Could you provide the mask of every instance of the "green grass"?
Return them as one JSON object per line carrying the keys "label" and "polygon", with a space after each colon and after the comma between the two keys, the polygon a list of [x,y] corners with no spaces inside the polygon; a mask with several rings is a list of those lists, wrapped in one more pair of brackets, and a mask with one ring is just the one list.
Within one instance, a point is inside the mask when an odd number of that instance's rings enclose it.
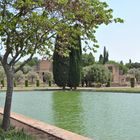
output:
{"label": "green grass", "polygon": [[[20,132],[16,131],[12,126],[9,131],[6,132],[1,129],[1,125],[0,126],[0,140],[36,140],[36,139],[24,133],[23,131],[18,131]],[[1,124],[1,121],[0,123]]]}
{"label": "green grass", "polygon": [[[140,88],[134,87],[136,88],[124,87],[115,87],[117,88],[113,87],[108,87],[110,88],[92,88],[94,89],[90,88],[89,91],[102,92],[116,92],[121,93],[119,92],[124,93],[140,93]],[[85,87],[85,91],[86,90],[88,91],[88,87],[87,89]],[[81,90],[82,90],[82,89],[81,88]]]}

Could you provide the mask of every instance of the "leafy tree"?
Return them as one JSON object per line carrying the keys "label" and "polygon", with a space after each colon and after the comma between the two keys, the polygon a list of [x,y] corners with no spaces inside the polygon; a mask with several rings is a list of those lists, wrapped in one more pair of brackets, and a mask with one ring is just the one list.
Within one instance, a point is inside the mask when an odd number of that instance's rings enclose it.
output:
{"label": "leafy tree", "polygon": [[31,59],[27,64],[27,65],[31,66],[31,67],[36,65],[39,61],[37,57],[35,57]]}
{"label": "leafy tree", "polygon": [[29,80],[31,84],[35,83],[38,78],[39,80],[39,75],[34,71],[29,71],[27,75],[28,82]]}
{"label": "leafy tree", "polygon": [[86,54],[88,53],[84,53],[83,55],[82,53],[82,63],[81,61],[82,65],[81,63],[82,67],[83,67],[91,65],[95,63],[95,58],[92,53]]}
{"label": "leafy tree", "polygon": [[130,81],[131,88],[134,88],[135,86],[135,79],[136,78],[132,77],[131,76]]}
{"label": "leafy tree", "polygon": [[32,67],[28,65],[24,65],[26,66],[22,67],[21,72],[22,70],[23,74],[27,74],[31,71],[33,71],[33,67]]}
{"label": "leafy tree", "polygon": [[127,66],[122,63],[119,63],[121,64],[117,64],[119,65],[119,69],[121,73],[119,74],[127,74],[128,70],[128,68],[126,67]]}
{"label": "leafy tree", "polygon": [[106,84],[110,81],[111,77],[110,71],[104,66],[103,65],[96,64],[86,67],[83,68],[84,76],[85,81],[87,82],[88,86],[91,86],[91,83],[97,83]]}
{"label": "leafy tree", "polygon": [[18,71],[18,72],[14,74],[14,79],[16,83],[22,83],[24,81],[25,77],[25,76],[22,71]]}
{"label": "leafy tree", "polygon": [[136,62],[134,63],[130,62],[132,63],[127,63],[126,66],[130,69],[137,68],[135,69],[140,68],[140,63]]}
{"label": "leafy tree", "polygon": [[[118,22],[122,22],[122,20],[118,18],[114,20],[112,14],[112,9],[109,9],[107,4],[98,0],[89,0],[73,1],[63,0],[59,1],[53,0],[42,1],[42,0],[37,1],[33,0],[1,0],[0,3],[0,29],[1,49],[3,53],[3,56],[0,56],[0,62],[1,62],[7,77],[7,88],[5,105],[4,110],[4,115],[2,124],[2,128],[6,131],[10,125],[10,115],[13,87],[14,82],[13,81],[14,74],[22,68],[27,62],[31,60],[34,54],[38,53],[44,55],[52,50],[54,40],[53,38],[57,34],[64,36],[63,32],[70,32],[69,26],[79,24],[78,28],[74,29],[73,32],[79,34],[85,41],[89,39],[94,42],[94,47],[90,48],[98,47],[98,44],[94,34],[99,25],[103,24],[108,24],[113,21]],[[23,57],[25,61],[18,67],[15,67],[15,64]],[[64,52],[62,49],[62,53]]]}
{"label": "leafy tree", "polygon": [[6,76],[4,71],[2,67],[0,65],[0,81],[4,80]]}
{"label": "leafy tree", "polygon": [[139,69],[133,68],[134,69],[130,69],[128,72],[128,74],[132,75],[135,79],[136,78],[137,83],[139,80],[140,82],[140,67]]}
{"label": "leafy tree", "polygon": [[69,75],[68,86],[72,88],[73,86],[76,89],[77,86],[79,86],[81,74],[81,57],[82,53],[81,46],[81,40],[80,36],[75,34],[75,36],[73,33],[72,37],[73,35],[73,43],[71,43],[71,45],[69,57]]}
{"label": "leafy tree", "polygon": [[43,76],[46,81],[48,81],[48,83],[53,81],[53,76],[52,72],[48,72],[50,71],[46,72],[45,72]]}

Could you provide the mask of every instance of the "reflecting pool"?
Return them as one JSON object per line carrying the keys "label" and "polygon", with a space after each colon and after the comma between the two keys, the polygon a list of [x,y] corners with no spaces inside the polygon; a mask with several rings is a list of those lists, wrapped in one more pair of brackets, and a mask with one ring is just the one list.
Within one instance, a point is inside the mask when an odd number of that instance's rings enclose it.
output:
{"label": "reflecting pool", "polygon": [[[109,93],[97,92],[99,93],[93,92],[73,92],[65,91],[67,92],[39,91],[33,91],[27,92],[15,92],[13,96],[12,111],[43,121],[48,123],[77,133],[94,139],[95,140],[140,140],[140,94],[124,93]],[[5,94],[0,92],[0,106],[3,107],[5,98]]]}

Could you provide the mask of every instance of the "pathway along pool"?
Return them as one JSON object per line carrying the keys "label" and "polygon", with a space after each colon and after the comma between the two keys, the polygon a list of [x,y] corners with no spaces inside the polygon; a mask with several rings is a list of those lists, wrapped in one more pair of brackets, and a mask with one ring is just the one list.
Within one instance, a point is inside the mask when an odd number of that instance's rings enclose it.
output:
{"label": "pathway along pool", "polygon": [[[140,140],[140,94],[111,93],[107,93],[77,92],[63,92],[41,91],[33,91],[31,92],[15,92],[13,98],[12,111],[43,121],[80,134],[94,139],[95,140]],[[4,105],[5,95],[4,93],[0,93],[0,104],[1,108]]]}

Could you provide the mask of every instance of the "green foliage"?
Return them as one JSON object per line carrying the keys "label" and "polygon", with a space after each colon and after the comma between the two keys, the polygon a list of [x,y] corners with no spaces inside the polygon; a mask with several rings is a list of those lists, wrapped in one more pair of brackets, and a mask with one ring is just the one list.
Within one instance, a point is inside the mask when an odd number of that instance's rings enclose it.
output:
{"label": "green foliage", "polygon": [[132,88],[136,87],[135,86],[135,78],[133,77],[134,78],[130,78],[130,83]]}
{"label": "green foliage", "polygon": [[15,79],[14,82],[14,87],[18,86],[17,85]]}
{"label": "green foliage", "polygon": [[52,82],[53,80],[53,76],[52,72],[47,71],[47,72],[44,73],[43,78],[44,78],[46,82],[47,81],[50,82],[48,81]]}
{"label": "green foliage", "polygon": [[108,64],[113,64],[119,67],[120,73],[120,74],[124,75],[122,74],[127,74],[128,70],[127,66],[122,63],[119,63],[115,61],[111,60],[106,63]]}
{"label": "green foliage", "polygon": [[64,40],[62,39],[63,38],[57,35],[55,46],[55,48],[53,56],[53,72],[54,80],[57,85],[61,87],[65,87],[67,84],[68,79],[69,65],[69,59],[68,57],[63,55],[60,53],[63,48],[65,45],[63,44]]}
{"label": "green foliage", "polygon": [[28,81],[32,84],[35,83],[39,76],[38,75],[35,71],[29,71],[27,75],[27,77]]}
{"label": "green foliage", "polygon": [[29,84],[28,80],[25,80],[25,87],[28,87],[29,85]]}
{"label": "green foliage", "polygon": [[111,79],[108,79],[106,86],[107,87],[111,87]]}
{"label": "green foliage", "polygon": [[140,68],[140,63],[137,62],[133,63],[131,61],[125,65],[130,69],[137,68],[135,69]]}
{"label": "green foliage", "polygon": [[99,63],[102,64],[103,64],[103,60],[104,62],[103,58],[104,59],[102,55],[102,53],[99,57]]}
{"label": "green foliage", "polygon": [[1,84],[4,88],[5,84],[4,80],[1,80]]}
{"label": "green foliage", "polygon": [[[54,40],[52,38],[57,34],[64,37],[66,33],[73,32],[73,33],[83,37],[83,38],[86,43],[85,49],[87,47],[93,49],[99,46],[94,33],[95,33],[99,25],[104,24],[108,24],[113,22],[122,22],[122,20],[118,18],[114,19],[112,14],[113,10],[109,8],[106,2],[102,2],[98,0],[89,0],[73,1],[63,0],[59,1],[53,0],[44,1],[38,0],[40,1],[34,1],[30,0],[26,1],[18,0],[20,1],[8,1],[8,3],[5,1],[2,2],[0,6],[0,17],[1,15],[0,24],[0,36],[3,44],[2,49],[6,50],[3,58],[1,57],[1,60],[4,59],[7,64],[8,62],[8,57],[12,55],[10,65],[13,65],[19,61],[23,57],[29,58],[24,64],[28,61],[32,59],[33,55],[37,53],[44,54],[50,54],[50,52],[53,48],[53,44]],[[93,47],[89,47],[87,39],[93,42]],[[79,24],[78,28],[74,29],[70,29],[69,27],[77,25],[75,24]],[[66,47],[67,48],[63,48],[62,53],[67,50],[70,50]],[[30,61],[28,64],[32,66],[35,63]],[[18,67],[15,71],[19,70],[22,67]]]}
{"label": "green foliage", "polygon": [[28,65],[26,65],[20,70],[24,73],[22,74],[27,74],[34,69],[30,66]]}
{"label": "green foliage", "polygon": [[40,85],[40,81],[38,80],[36,80],[36,86],[39,87]]}
{"label": "green foliage", "polygon": [[25,76],[22,71],[18,71],[14,76],[14,80],[16,84],[17,82],[18,84],[22,83],[23,79],[24,81]]}
{"label": "green foliage", "polygon": [[[0,56],[0,60],[4,68],[7,68],[7,73],[10,74],[15,73],[23,68],[27,63],[27,62],[31,60],[34,54],[38,53],[42,55],[50,54],[53,49],[54,38],[57,34],[64,37],[66,35],[71,31],[73,33],[83,37],[85,41],[89,40],[93,42],[93,47],[89,47],[89,45],[85,46],[86,47],[93,49],[99,46],[94,33],[95,33],[99,25],[104,24],[108,24],[113,22],[122,22],[120,18],[114,19],[112,14],[113,10],[109,8],[106,2],[102,2],[98,0],[79,0],[81,1],[73,0],[57,0],[59,1],[53,0],[46,0],[48,1],[40,0],[3,0],[0,4],[0,30],[1,48],[4,52],[3,56],[4,57]],[[10,111],[11,101],[12,97],[12,93],[9,93],[8,96],[9,97],[6,103],[5,108]],[[69,44],[61,50],[61,54],[66,54],[69,49]],[[23,63],[17,67],[15,65],[19,60],[24,58],[25,60]],[[7,118],[4,123],[8,127],[9,122],[9,113]],[[69,27],[76,25],[78,23],[79,27],[70,29]],[[7,89],[14,88],[9,86]],[[6,115],[6,111],[5,113],[4,117]]]}
{"label": "green foliage", "polygon": [[95,63],[95,58],[92,53],[87,54],[87,53],[83,54],[82,55],[82,63],[81,61],[82,65],[81,63],[82,67],[83,67],[91,65]]}
{"label": "green foliage", "polygon": [[86,67],[83,68],[84,77],[85,81],[86,81],[88,82],[88,86],[90,86],[89,84],[94,83],[108,84],[109,80],[111,79],[111,75],[110,72],[105,66],[97,64],[96,64]]}
{"label": "green foliage", "polygon": [[49,81],[49,85],[51,88],[52,82],[52,81]]}
{"label": "green foliage", "polygon": [[35,57],[31,59],[27,64],[28,65],[32,67],[38,64],[39,61],[37,57]]}
{"label": "green foliage", "polygon": [[76,35],[73,35],[74,44],[73,42],[71,45],[69,57],[70,58],[69,63],[69,76],[68,85],[69,87],[73,87],[77,88],[75,87],[79,86],[81,75],[81,54],[82,56],[81,47],[81,40],[80,36]]}
{"label": "green foliage", "polygon": [[129,75],[135,78],[136,78],[137,83],[139,80],[140,82],[140,68],[135,69],[137,68],[132,68],[134,69],[130,69],[128,72]]}
{"label": "green foliage", "polygon": [[0,127],[0,140],[36,140],[36,139],[26,134],[22,131],[19,132],[14,129],[15,128],[9,128],[11,129],[7,132],[3,131]]}
{"label": "green foliage", "polygon": [[99,58],[99,63],[102,64],[106,64],[109,60],[109,55],[107,51],[106,52],[106,47],[104,47],[103,55],[100,55]]}
{"label": "green foliage", "polygon": [[119,69],[122,73],[120,74],[127,74],[128,70],[128,68],[126,67],[127,66],[122,63],[119,64]]}
{"label": "green foliage", "polygon": [[2,67],[0,65],[0,80],[4,80],[6,76],[5,77],[5,73]]}

